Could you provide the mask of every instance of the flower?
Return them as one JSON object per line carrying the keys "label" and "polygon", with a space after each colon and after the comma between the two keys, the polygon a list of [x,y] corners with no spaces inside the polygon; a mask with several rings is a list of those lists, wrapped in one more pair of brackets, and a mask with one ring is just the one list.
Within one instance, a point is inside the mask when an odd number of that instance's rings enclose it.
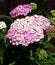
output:
{"label": "flower", "polygon": [[[46,27],[47,29],[50,25],[50,20],[42,16],[38,15],[34,15],[32,16],[26,16],[26,17],[21,19],[17,19],[12,23],[10,28],[7,34],[7,38],[11,40],[10,41],[13,45],[17,45],[22,44],[24,46],[28,46],[28,45],[33,43],[36,42],[40,41],[40,39],[44,38],[44,31]],[[43,29],[44,29],[44,30],[43,31]]]}
{"label": "flower", "polygon": [[37,23],[39,22],[38,26],[39,24],[44,30],[49,27],[51,26],[50,20],[43,16],[39,15],[35,15],[33,16],[37,19],[34,19],[38,22]]}
{"label": "flower", "polygon": [[24,15],[25,16],[30,12],[32,11],[32,7],[28,4],[23,4],[25,5],[19,5],[14,9],[10,12],[11,17],[14,18],[20,15]]}
{"label": "flower", "polygon": [[12,23],[10,28],[7,34],[7,38],[11,40],[10,41],[13,45],[17,45],[22,44],[24,46],[28,46],[30,44],[34,43],[36,40],[36,42],[40,41],[40,39],[44,38],[44,33],[42,28],[40,28],[42,27],[38,25],[39,21],[38,23],[36,22],[34,17],[33,16],[27,17],[29,16],[26,17],[21,19],[17,19]]}
{"label": "flower", "polygon": [[31,1],[30,6],[31,6],[33,10],[37,9],[37,4],[32,2]]}
{"label": "flower", "polygon": [[7,26],[5,22],[4,21],[0,21],[0,29],[7,28]]}
{"label": "flower", "polygon": [[55,26],[53,25],[49,26],[51,27],[45,29],[46,33],[49,37],[53,37],[55,34]]}
{"label": "flower", "polygon": [[38,55],[39,59],[41,60],[42,58],[42,60],[47,58],[48,54],[47,53],[43,48]]}

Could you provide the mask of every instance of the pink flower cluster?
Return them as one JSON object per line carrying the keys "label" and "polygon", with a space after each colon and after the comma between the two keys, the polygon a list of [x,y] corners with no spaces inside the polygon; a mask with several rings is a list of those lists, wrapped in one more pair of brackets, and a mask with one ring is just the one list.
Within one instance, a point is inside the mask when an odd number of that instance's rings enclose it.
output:
{"label": "pink flower cluster", "polygon": [[34,17],[35,17],[38,24],[39,25],[43,28],[41,29],[45,29],[44,30],[52,25],[50,25],[50,20],[43,16],[39,15],[34,15]]}
{"label": "pink flower cluster", "polygon": [[37,15],[33,15],[33,16],[28,17],[30,16],[28,16],[24,18],[20,19],[17,19],[12,23],[10,28],[7,34],[7,38],[11,40],[10,41],[13,45],[17,45],[22,44],[24,46],[28,46],[30,44],[34,43],[36,40],[36,42],[40,41],[40,39],[44,38],[44,30],[42,29],[46,29],[44,28],[50,26],[50,22],[49,19],[46,18],[42,16]]}
{"label": "pink flower cluster", "polygon": [[30,12],[32,11],[32,7],[30,5],[26,4],[24,5],[19,5],[14,9],[10,12],[11,17],[14,18],[20,15],[24,15],[25,16]]}

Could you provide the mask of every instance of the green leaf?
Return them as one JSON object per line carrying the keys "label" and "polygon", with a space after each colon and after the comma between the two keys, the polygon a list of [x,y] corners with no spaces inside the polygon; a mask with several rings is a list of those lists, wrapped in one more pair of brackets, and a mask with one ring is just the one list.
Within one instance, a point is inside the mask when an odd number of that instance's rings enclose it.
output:
{"label": "green leaf", "polygon": [[55,65],[55,60],[53,61],[51,60],[50,62],[49,60],[46,62],[43,63],[49,64],[53,64],[54,63]]}
{"label": "green leaf", "polygon": [[51,10],[50,13],[53,15],[51,16],[55,16],[55,10]]}
{"label": "green leaf", "polygon": [[3,55],[4,50],[0,48],[0,58],[4,56]]}
{"label": "green leaf", "polygon": [[38,61],[34,62],[37,63],[39,65],[41,65]]}
{"label": "green leaf", "polygon": [[10,65],[14,65],[16,62],[15,61],[9,64]]}
{"label": "green leaf", "polygon": [[0,19],[7,19],[11,22],[13,22],[13,20],[10,16],[4,15],[0,15]]}
{"label": "green leaf", "polygon": [[51,43],[46,43],[44,46],[44,48],[47,48],[45,49],[50,48],[54,48],[53,45],[49,44]]}
{"label": "green leaf", "polygon": [[50,18],[52,24],[55,25],[55,18],[53,17]]}
{"label": "green leaf", "polygon": [[55,56],[55,53],[51,53],[50,55]]}

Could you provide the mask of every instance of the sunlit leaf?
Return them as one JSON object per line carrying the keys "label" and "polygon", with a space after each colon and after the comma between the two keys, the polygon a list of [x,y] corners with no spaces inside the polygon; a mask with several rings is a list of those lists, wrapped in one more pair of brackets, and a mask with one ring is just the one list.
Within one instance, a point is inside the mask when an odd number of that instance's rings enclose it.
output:
{"label": "sunlit leaf", "polygon": [[55,16],[55,10],[51,10],[50,13],[53,15],[51,16]]}

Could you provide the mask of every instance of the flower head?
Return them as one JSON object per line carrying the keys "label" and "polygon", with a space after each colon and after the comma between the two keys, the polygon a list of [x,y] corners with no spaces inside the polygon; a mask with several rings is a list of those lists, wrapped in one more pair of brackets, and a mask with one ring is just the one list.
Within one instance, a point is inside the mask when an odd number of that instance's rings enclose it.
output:
{"label": "flower head", "polygon": [[49,37],[53,37],[55,34],[55,26],[53,25],[49,26],[51,27],[45,29],[46,32]]}
{"label": "flower head", "polygon": [[17,19],[13,22],[15,23],[12,23],[7,35],[7,38],[9,38],[11,43],[14,45],[17,45],[22,44],[24,46],[28,46],[30,44],[34,43],[36,40],[36,42],[40,41],[40,39],[44,38],[43,28],[42,30],[41,26],[38,25],[39,21],[38,23],[36,22],[34,17],[32,16],[29,17],[26,17],[21,19]]}
{"label": "flower head", "polygon": [[32,11],[32,7],[30,5],[26,4],[22,5],[19,5],[14,9],[10,12],[11,17],[14,18],[20,15],[26,16],[28,13]]}
{"label": "flower head", "polygon": [[31,1],[30,6],[31,6],[33,10],[37,9],[37,4],[32,2]]}
{"label": "flower head", "polygon": [[42,58],[42,60],[47,58],[48,54],[47,53],[44,49],[42,49],[39,54],[38,56],[41,61]]}
{"label": "flower head", "polygon": [[0,21],[0,29],[7,28],[7,26],[4,21]]}

